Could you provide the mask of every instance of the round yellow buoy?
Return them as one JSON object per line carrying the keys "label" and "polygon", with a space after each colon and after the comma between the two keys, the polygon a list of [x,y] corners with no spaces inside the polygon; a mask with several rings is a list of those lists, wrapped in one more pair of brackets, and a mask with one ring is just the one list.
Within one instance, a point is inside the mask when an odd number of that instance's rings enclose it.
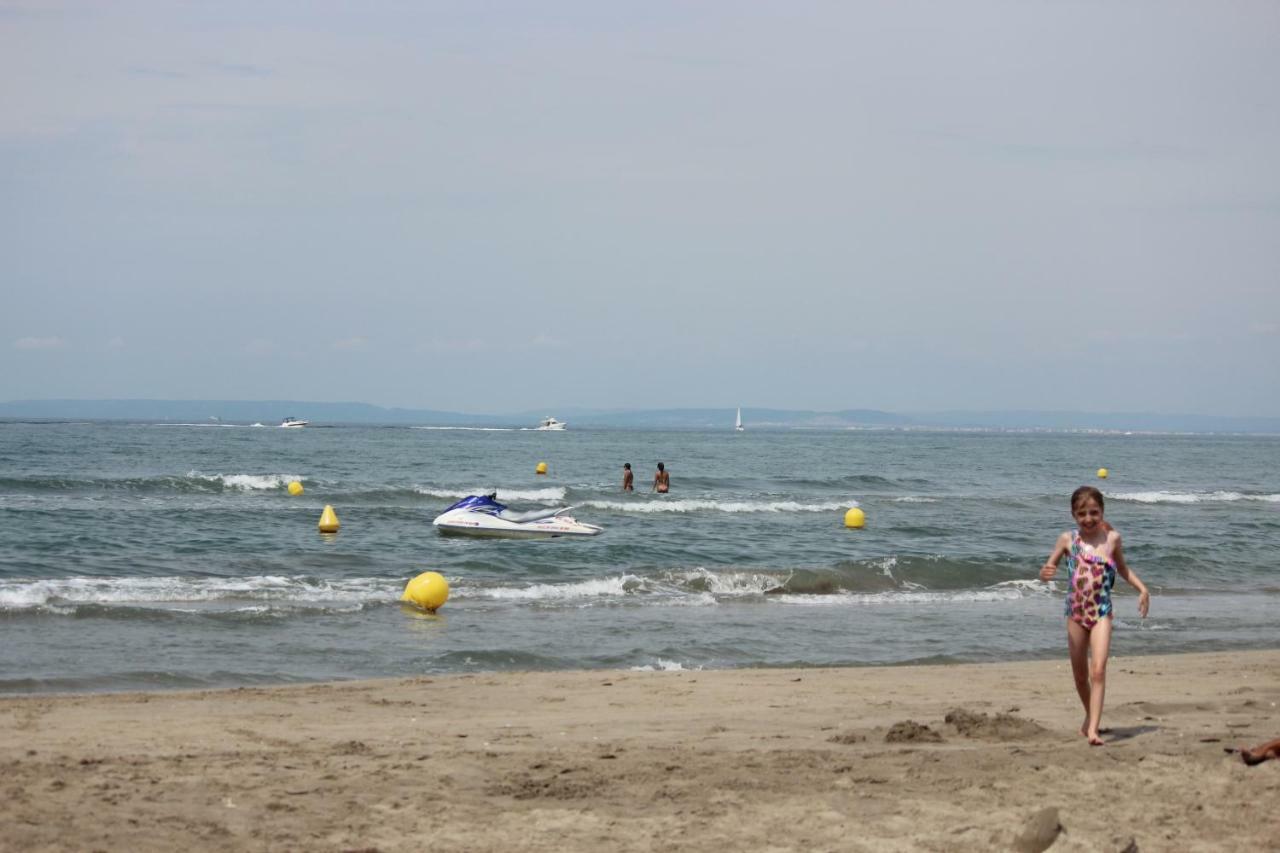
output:
{"label": "round yellow buoy", "polygon": [[844,523],[847,528],[862,528],[865,524],[865,513],[859,507],[853,507],[847,511],[844,517]]}
{"label": "round yellow buoy", "polygon": [[537,463],[535,473],[539,475],[543,475],[547,474],[548,468],[546,461],[541,461]]}
{"label": "round yellow buoy", "polygon": [[1098,469],[1096,473],[1098,478],[1105,479],[1109,476],[1109,472],[1107,468],[1103,467]]}
{"label": "round yellow buoy", "polygon": [[331,505],[325,505],[318,526],[321,533],[330,533],[337,532],[339,528],[339,521]]}
{"label": "round yellow buoy", "polygon": [[287,489],[289,494],[294,496],[303,494],[304,488],[302,484],[298,481],[293,481],[288,484]]}
{"label": "round yellow buoy", "polygon": [[445,578],[437,572],[431,571],[420,574],[410,580],[406,586],[401,600],[410,602],[430,612],[434,612],[446,602],[449,596],[449,585]]}

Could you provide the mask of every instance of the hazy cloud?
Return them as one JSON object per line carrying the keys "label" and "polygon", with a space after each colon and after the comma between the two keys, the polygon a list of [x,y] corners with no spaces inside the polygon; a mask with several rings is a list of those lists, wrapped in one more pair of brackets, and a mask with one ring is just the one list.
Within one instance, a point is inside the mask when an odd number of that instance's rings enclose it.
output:
{"label": "hazy cloud", "polygon": [[67,342],[61,337],[52,336],[50,337],[24,337],[13,341],[13,348],[21,350],[42,350],[59,349],[66,346]]}
{"label": "hazy cloud", "polygon": [[415,350],[422,352],[438,353],[457,352],[472,353],[485,351],[489,348],[484,340],[479,338],[466,338],[464,339],[443,339],[424,341],[415,346]]}
{"label": "hazy cloud", "polygon": [[[1274,280],[1280,265],[1280,3],[1073,3],[907,0],[790,4],[695,2],[507,4],[318,3],[8,0],[1,29],[0,216],[6,287],[0,332],[10,342],[32,330],[55,329],[69,341],[128,339],[130,370],[97,370],[102,347],[70,347],[0,375],[0,396],[226,397],[278,394],[465,411],[590,407],[755,406],[830,409],[1060,408],[1085,347],[1108,380],[1089,391],[1088,409],[1280,416],[1280,291]],[[539,353],[561,366],[531,382],[524,368]]]}
{"label": "hazy cloud", "polygon": [[247,77],[268,77],[274,73],[271,69],[261,66],[249,64],[221,63],[212,63],[209,67],[218,72],[232,76]]}
{"label": "hazy cloud", "polygon": [[139,77],[165,79],[183,79],[189,77],[187,73],[171,69],[154,68],[137,66],[130,66],[125,69],[128,74]]}

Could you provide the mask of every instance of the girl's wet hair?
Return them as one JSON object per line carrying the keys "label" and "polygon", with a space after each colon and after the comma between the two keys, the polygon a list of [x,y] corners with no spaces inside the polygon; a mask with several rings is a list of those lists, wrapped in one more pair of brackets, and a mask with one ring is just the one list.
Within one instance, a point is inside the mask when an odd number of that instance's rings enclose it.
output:
{"label": "girl's wet hair", "polygon": [[1096,488],[1092,486],[1081,486],[1074,491],[1071,496],[1071,510],[1073,512],[1085,501],[1091,498],[1096,501],[1100,510],[1105,510],[1103,494]]}

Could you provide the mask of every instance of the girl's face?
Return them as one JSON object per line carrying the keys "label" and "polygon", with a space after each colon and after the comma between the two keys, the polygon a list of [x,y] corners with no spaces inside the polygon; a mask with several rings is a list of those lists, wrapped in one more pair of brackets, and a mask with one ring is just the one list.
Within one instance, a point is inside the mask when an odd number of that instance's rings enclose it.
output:
{"label": "girl's face", "polygon": [[1081,531],[1089,534],[1099,528],[1103,520],[1103,512],[1096,499],[1092,498],[1086,498],[1073,508],[1073,516]]}

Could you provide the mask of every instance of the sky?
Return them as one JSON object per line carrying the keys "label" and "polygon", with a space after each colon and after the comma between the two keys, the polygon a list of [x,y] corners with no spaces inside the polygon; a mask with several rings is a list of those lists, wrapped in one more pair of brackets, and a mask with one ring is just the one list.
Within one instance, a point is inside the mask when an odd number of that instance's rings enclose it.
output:
{"label": "sky", "polygon": [[0,400],[59,398],[272,399],[343,401],[480,413],[591,407],[626,409],[726,406],[902,411],[1021,409],[1280,416],[1280,3],[1097,0],[575,2],[0,0]]}

